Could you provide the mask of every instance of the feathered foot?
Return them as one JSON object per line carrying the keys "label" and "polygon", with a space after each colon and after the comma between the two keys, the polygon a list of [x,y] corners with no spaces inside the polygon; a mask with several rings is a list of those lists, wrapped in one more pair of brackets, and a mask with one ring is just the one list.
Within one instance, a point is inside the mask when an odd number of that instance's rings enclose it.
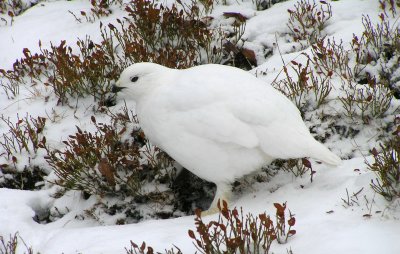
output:
{"label": "feathered foot", "polygon": [[224,201],[228,203],[229,204],[232,195],[231,186],[230,184],[222,183],[217,183],[217,190],[213,201],[210,206],[208,210],[204,211],[202,211],[201,216],[206,216],[215,214],[219,212],[218,206],[218,202],[220,203],[220,207],[223,207],[222,202]]}

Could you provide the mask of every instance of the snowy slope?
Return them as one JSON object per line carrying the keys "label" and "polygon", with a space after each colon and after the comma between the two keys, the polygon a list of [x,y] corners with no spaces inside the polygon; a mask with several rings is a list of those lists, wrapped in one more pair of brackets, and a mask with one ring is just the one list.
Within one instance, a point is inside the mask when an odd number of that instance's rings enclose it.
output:
{"label": "snowy slope", "polygon": [[[333,141],[327,145],[340,155],[347,155],[350,150],[360,150],[355,158],[343,161],[342,165],[333,168],[322,164],[313,163],[313,169],[317,171],[311,184],[308,176],[297,178],[286,172],[280,172],[267,183],[254,183],[242,192],[236,192],[231,206],[243,207],[244,211],[256,214],[266,211],[274,215],[273,203],[287,201],[288,207],[296,217],[296,235],[283,245],[273,243],[272,253],[286,253],[289,248],[296,254],[343,253],[376,253],[395,254],[400,253],[400,246],[397,242],[400,237],[400,199],[389,203],[370,188],[371,179],[376,179],[375,173],[366,169],[365,160],[372,160],[367,150],[377,145],[371,139],[376,133],[368,128],[358,140]],[[59,200],[52,197],[58,188],[54,187],[38,191],[25,191],[0,188],[0,236],[6,237],[17,232],[29,247],[42,254],[73,253],[93,254],[106,253],[125,253],[124,248],[129,246],[131,240],[137,243],[144,241],[159,251],[177,246],[185,253],[194,253],[196,249],[187,234],[188,229],[194,229],[194,216],[163,220],[148,220],[136,224],[104,226],[90,220],[81,220],[75,216],[95,203],[96,196],[85,200],[79,192],[71,191]],[[49,47],[51,41],[58,45],[61,40],[65,40],[75,49],[73,42],[89,34],[95,42],[99,37],[99,20],[93,23],[86,22],[78,23],[68,11],[78,13],[83,10],[89,12],[90,1],[78,0],[74,1],[47,1],[41,2],[15,18],[12,26],[0,24],[0,69],[10,69],[15,59],[22,57],[22,48],[28,48],[33,52],[39,52],[38,40],[42,42],[43,48]],[[277,42],[281,45],[282,56],[285,62],[304,60],[299,51],[293,52],[291,45],[282,37],[277,38],[274,34],[288,32],[286,24],[288,17],[287,9],[292,8],[295,1],[289,1],[277,4],[270,9],[259,12],[255,11],[251,1],[229,1],[229,6],[217,6],[214,11],[215,16],[227,11],[240,12],[249,18],[244,36],[247,40],[245,45],[255,51],[259,65],[252,73],[267,72],[260,78],[271,83],[282,69],[281,55],[277,51],[265,60],[263,46],[270,46]],[[60,143],[76,130],[75,125],[90,130],[91,100],[81,100],[77,110],[58,105],[55,99],[44,102],[43,97],[51,92],[44,87],[24,87],[15,100],[10,100],[0,88],[0,113],[15,122],[17,114],[24,117],[27,113],[33,116],[59,115],[60,121],[48,122],[46,135],[50,144],[61,147]],[[331,2],[333,15],[325,30],[329,37],[343,40],[344,44],[349,43],[355,34],[360,35],[363,29],[361,21],[362,15],[368,15],[376,22],[379,12],[377,1],[343,0]],[[59,220],[43,225],[33,221],[34,214],[55,206],[61,209],[68,206],[69,212]],[[111,15],[100,20],[105,24],[113,22],[124,13],[115,6]],[[7,126],[0,122],[0,134],[8,132]],[[18,159],[21,165],[29,163],[27,155]],[[38,164],[45,163],[40,153],[34,160]],[[24,253],[27,249],[20,243],[17,253]],[[206,220],[216,219],[215,215],[206,218]],[[41,91],[38,97],[35,88]],[[9,19],[5,14],[0,16]],[[4,163],[0,157],[0,164]]]}

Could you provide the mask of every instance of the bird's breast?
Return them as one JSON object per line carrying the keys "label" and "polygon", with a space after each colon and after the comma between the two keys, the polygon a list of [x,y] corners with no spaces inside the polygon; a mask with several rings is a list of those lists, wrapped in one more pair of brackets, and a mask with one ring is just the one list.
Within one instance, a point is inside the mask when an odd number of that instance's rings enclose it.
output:
{"label": "bird's breast", "polygon": [[168,113],[165,106],[159,104],[158,102],[147,101],[137,104],[137,108],[136,111],[140,126],[148,139],[150,140],[152,144],[162,147],[165,138],[171,135],[171,129],[169,126]]}

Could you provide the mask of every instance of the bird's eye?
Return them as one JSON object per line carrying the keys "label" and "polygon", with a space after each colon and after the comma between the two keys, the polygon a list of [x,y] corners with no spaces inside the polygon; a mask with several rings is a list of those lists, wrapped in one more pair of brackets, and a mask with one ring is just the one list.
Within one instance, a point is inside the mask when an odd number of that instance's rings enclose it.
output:
{"label": "bird's eye", "polygon": [[140,78],[136,76],[135,76],[133,77],[131,77],[131,82],[135,82]]}

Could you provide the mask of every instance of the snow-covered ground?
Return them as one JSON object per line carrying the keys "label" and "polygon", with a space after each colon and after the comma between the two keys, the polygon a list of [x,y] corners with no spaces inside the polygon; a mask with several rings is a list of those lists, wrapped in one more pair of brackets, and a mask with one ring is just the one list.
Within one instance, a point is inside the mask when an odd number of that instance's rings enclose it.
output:
{"label": "snow-covered ground", "polygon": [[[240,193],[236,193],[231,206],[242,207],[245,212],[275,214],[273,203],[287,201],[288,208],[296,217],[296,234],[285,244],[274,243],[271,248],[273,253],[286,253],[289,248],[296,254],[343,253],[376,253],[395,254],[400,253],[400,246],[397,242],[400,237],[400,199],[389,202],[372,190],[369,183],[377,176],[366,168],[365,160],[373,161],[367,150],[375,146],[377,141],[371,138],[376,134],[367,127],[365,132],[355,140],[331,141],[328,145],[339,155],[347,157],[350,150],[359,150],[355,158],[344,160],[342,165],[334,167],[313,163],[313,168],[316,172],[312,183],[307,175],[297,179],[289,172],[280,172],[265,183],[253,183]],[[26,191],[1,188],[0,193],[0,235],[7,239],[9,235],[18,232],[20,237],[36,252],[43,254],[69,253],[125,253],[124,248],[129,246],[131,240],[137,243],[144,241],[159,251],[177,246],[185,253],[194,253],[196,249],[187,233],[189,229],[194,229],[194,215],[162,220],[149,220],[127,225],[100,225],[94,220],[81,220],[76,216],[95,203],[97,198],[92,196],[86,201],[78,191],[70,191],[59,200],[53,197],[58,187],[52,186],[47,189],[36,191]],[[99,21],[78,23],[68,11],[78,13],[83,10],[89,12],[91,6],[89,1],[42,1],[15,18],[12,25],[0,23],[0,69],[11,69],[15,59],[23,57],[22,48],[28,48],[34,53],[39,51],[38,41],[41,40],[43,48],[49,47],[51,41],[57,45],[64,39],[75,49],[73,42],[88,35],[95,41],[100,39]],[[213,15],[217,16],[224,12],[239,12],[249,18],[244,36],[247,40],[246,46],[255,51],[259,65],[252,73],[268,72],[260,78],[271,83],[282,68],[281,56],[286,62],[302,60],[299,51],[293,52],[291,44],[284,41],[284,37],[275,37],[276,33],[289,32],[286,25],[289,15],[286,9],[293,9],[296,0],[279,3],[264,11],[256,11],[251,1],[228,1],[228,6],[216,6]],[[18,114],[21,118],[27,115],[48,117],[55,120],[46,124],[47,143],[62,148],[61,142],[76,131],[76,125],[85,130],[91,130],[90,119],[92,113],[90,100],[80,100],[78,109],[57,105],[56,99],[42,99],[51,92],[44,86],[29,87],[25,86],[16,99],[10,100],[0,88],[0,114],[15,122]],[[369,15],[372,21],[377,21],[379,12],[378,1],[358,0],[331,1],[333,15],[325,29],[328,37],[343,41],[348,46],[354,34],[361,35],[363,29],[361,15]],[[57,221],[46,224],[39,224],[32,219],[36,214],[51,207],[68,210],[64,216]],[[281,45],[282,56],[277,51],[265,60],[263,46],[270,46],[277,42]],[[124,15],[122,10],[113,6],[113,14],[100,20],[104,25]],[[18,157],[19,165],[29,164],[29,155]],[[41,153],[33,159],[37,165],[45,162]],[[7,126],[0,121],[0,134],[8,132]],[[24,253],[27,249],[20,243],[17,253]],[[217,214],[204,219],[217,219]],[[102,116],[95,116],[101,122]]]}

